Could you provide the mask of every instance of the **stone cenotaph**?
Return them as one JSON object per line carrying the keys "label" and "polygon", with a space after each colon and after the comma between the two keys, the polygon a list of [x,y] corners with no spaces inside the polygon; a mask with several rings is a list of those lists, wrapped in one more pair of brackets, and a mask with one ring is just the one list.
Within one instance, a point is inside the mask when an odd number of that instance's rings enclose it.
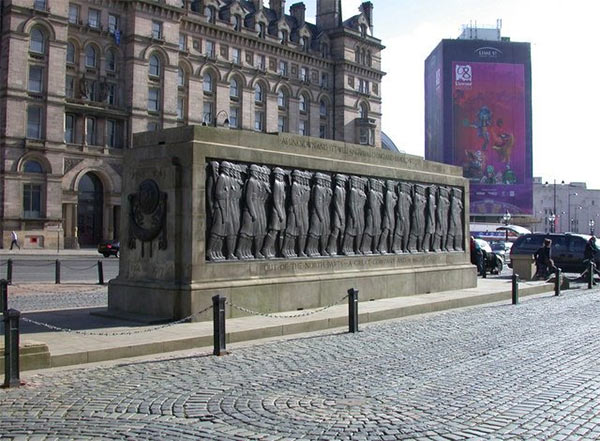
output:
{"label": "stone cenotaph", "polygon": [[[243,308],[268,313],[321,307],[339,301],[349,288],[360,289],[361,299],[378,299],[465,288],[476,287],[476,271],[468,255],[468,181],[462,177],[461,168],[365,146],[286,134],[273,135],[200,126],[190,126],[134,135],[134,147],[124,152],[124,176],[122,200],[120,273],[109,284],[109,313],[136,315],[168,320],[185,318],[208,307],[217,293]],[[195,321],[210,320],[212,312],[194,315]],[[245,315],[242,311],[228,307],[228,316]]]}

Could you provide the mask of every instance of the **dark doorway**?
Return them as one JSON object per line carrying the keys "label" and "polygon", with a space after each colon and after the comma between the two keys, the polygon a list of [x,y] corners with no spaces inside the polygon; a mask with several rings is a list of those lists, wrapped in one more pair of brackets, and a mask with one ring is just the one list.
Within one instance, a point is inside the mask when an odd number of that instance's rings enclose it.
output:
{"label": "dark doorway", "polygon": [[97,176],[92,173],[88,173],[82,177],[79,183],[78,194],[78,211],[77,215],[79,244],[82,246],[95,246],[102,240],[103,202],[103,185]]}

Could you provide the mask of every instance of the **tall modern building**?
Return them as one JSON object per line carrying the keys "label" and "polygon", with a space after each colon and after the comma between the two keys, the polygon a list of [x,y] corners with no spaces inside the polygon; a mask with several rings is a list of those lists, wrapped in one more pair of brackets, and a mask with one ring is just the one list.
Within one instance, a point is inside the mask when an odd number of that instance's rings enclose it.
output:
{"label": "tall modern building", "polygon": [[530,44],[513,42],[501,35],[499,22],[496,28],[467,27],[457,40],[442,40],[425,62],[425,159],[462,166],[466,177],[470,179],[470,215],[472,221],[495,222],[508,211],[514,219],[530,220],[533,213],[532,179],[531,74]]}
{"label": "tall modern building", "polygon": [[117,238],[121,204],[122,150],[131,146],[132,133],[190,124],[204,124],[271,133],[286,132],[381,147],[381,41],[373,36],[373,3],[363,2],[358,14],[343,22],[341,0],[317,0],[316,24],[306,22],[304,3],[294,3],[286,15],[285,0],[270,0],[267,8],[261,0],[108,0],[5,0],[1,2],[0,33],[0,222],[4,247],[9,243],[11,230],[18,231],[26,247],[69,248],[94,245],[102,239]]}

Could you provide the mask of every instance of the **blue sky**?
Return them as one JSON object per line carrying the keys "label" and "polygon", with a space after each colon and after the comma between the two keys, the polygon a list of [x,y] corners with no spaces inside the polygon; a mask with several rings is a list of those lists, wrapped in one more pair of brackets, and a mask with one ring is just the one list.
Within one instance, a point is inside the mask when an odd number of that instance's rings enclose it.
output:
{"label": "blue sky", "polygon": [[[410,154],[424,156],[423,118],[424,110],[423,73],[425,59],[442,38],[458,38],[463,25],[471,23],[495,26],[497,19],[502,19],[502,35],[510,37],[512,41],[530,42],[532,53],[533,148],[534,176],[542,176],[544,180],[587,181],[589,188],[600,188],[599,158],[600,143],[592,132],[600,123],[600,71],[599,50],[600,34],[596,12],[600,5],[596,0],[372,0],[374,7],[374,34],[387,47],[383,54],[383,69],[387,74],[382,85],[383,101],[383,129],[401,149]],[[356,13],[361,0],[342,0],[344,19]],[[314,0],[305,0],[308,15],[314,17]]]}

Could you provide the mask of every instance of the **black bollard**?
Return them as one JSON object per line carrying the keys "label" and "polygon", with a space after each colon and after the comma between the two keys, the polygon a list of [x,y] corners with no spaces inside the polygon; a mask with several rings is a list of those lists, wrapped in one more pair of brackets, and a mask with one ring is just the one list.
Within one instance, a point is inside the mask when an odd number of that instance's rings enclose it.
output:
{"label": "black bollard", "polygon": [[57,259],[55,262],[55,284],[60,284],[61,282],[61,268],[60,261]]}
{"label": "black bollard", "polygon": [[519,303],[518,282],[518,274],[513,274],[512,277],[512,304],[515,305]]}
{"label": "black bollard", "polygon": [[98,284],[103,285],[104,285],[103,268],[103,262],[100,260],[98,260],[98,281],[99,279]]}
{"label": "black bollard", "polygon": [[358,317],[358,297],[359,291],[353,288],[348,290],[348,296],[349,318],[349,333],[355,333],[359,332],[358,325],[359,324]]}
{"label": "black bollard", "polygon": [[13,263],[12,259],[9,258],[7,261],[7,274],[6,279],[8,283],[8,284],[12,284]]}
{"label": "black bollard", "polygon": [[588,266],[588,289],[592,289],[593,288],[594,280],[594,262],[590,259]]}
{"label": "black bollard", "polygon": [[5,368],[5,380],[3,386],[6,388],[17,387],[21,385],[20,381],[19,350],[19,324],[20,312],[11,308],[4,316],[5,340],[4,360]]}
{"label": "black bollard", "polygon": [[561,279],[561,270],[559,267],[555,272],[555,284],[554,288],[555,292],[555,296],[560,296],[561,292],[561,285],[560,287]]}
{"label": "black bollard", "polygon": [[0,279],[0,310],[4,316],[6,316],[8,309],[8,284],[7,280],[2,279],[1,281]]}
{"label": "black bollard", "polygon": [[213,355],[221,356],[227,354],[226,347],[225,309],[225,304],[226,298],[217,294],[216,296],[212,297],[213,303],[213,325],[214,347]]}

